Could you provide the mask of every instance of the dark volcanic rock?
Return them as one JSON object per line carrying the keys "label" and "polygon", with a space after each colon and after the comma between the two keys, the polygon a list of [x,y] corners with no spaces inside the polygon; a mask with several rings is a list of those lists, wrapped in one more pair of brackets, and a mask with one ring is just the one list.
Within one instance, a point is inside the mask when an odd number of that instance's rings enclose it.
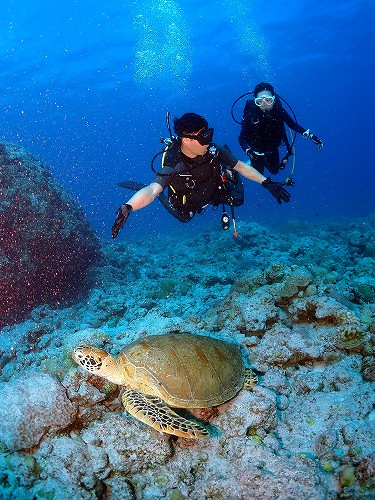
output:
{"label": "dark volcanic rock", "polygon": [[74,297],[82,288],[88,267],[97,261],[99,256],[99,241],[81,210],[73,199],[53,178],[48,168],[19,146],[11,144],[0,144],[0,326],[22,319],[34,307],[43,303],[56,304]]}

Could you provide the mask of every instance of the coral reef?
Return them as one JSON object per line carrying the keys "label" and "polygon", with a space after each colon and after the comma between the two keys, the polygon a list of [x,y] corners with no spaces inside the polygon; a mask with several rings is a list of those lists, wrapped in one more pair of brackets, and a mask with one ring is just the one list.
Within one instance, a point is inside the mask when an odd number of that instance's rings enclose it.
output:
{"label": "coral reef", "polygon": [[[45,304],[35,308],[25,322],[3,328],[0,355],[2,399],[6,401],[0,421],[0,496],[5,498],[66,499],[116,498],[147,500],[162,499],[293,499],[302,496],[313,500],[345,498],[366,499],[374,497],[375,423],[375,304],[370,293],[359,286],[362,282],[370,286],[375,278],[374,260],[356,245],[375,241],[374,218],[313,226],[295,222],[279,232],[256,224],[242,224],[239,238],[231,240],[225,232],[211,231],[190,239],[174,240],[104,243],[102,247],[107,260],[95,272],[96,285],[84,300],[58,310]],[[210,335],[240,345],[245,363],[257,372],[259,383],[250,391],[241,391],[236,398],[216,408],[191,411],[189,416],[206,425],[211,435],[205,440],[191,440],[163,435],[127,415],[121,403],[122,389],[79,369],[71,359],[72,348],[81,343],[95,344],[117,355],[127,343],[144,336],[165,333],[189,333]],[[16,415],[17,431],[9,425],[11,411]],[[38,399],[38,386],[50,403]]]}
{"label": "coral reef", "polygon": [[0,147],[0,165],[1,171],[0,190],[0,294],[2,298],[0,305],[0,326],[24,319],[26,315],[33,307],[46,303],[55,305],[69,299],[77,298],[77,292],[82,289],[88,266],[99,259],[99,243],[95,234],[91,229],[82,211],[70,195],[53,178],[47,167],[38,161],[22,148],[16,145],[2,143]]}

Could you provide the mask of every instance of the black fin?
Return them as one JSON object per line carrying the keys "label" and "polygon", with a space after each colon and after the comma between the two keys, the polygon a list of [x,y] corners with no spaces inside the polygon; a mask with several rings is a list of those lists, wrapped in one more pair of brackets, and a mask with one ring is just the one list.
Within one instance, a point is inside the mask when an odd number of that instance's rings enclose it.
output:
{"label": "black fin", "polygon": [[118,186],[132,190],[137,191],[143,188],[144,187],[146,187],[146,185],[136,181],[125,181],[117,183]]}

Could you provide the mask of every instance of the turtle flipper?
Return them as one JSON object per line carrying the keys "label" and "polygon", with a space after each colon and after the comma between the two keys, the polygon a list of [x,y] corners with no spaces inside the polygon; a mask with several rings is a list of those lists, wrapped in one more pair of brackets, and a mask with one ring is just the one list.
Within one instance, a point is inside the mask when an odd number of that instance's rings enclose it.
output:
{"label": "turtle flipper", "polygon": [[156,396],[148,395],[132,390],[127,390],[122,397],[122,401],[125,408],[132,416],[146,424],[161,432],[187,438],[201,438],[209,436],[209,432],[204,427],[199,425],[180,416],[168,407],[162,399]]}
{"label": "turtle flipper", "polygon": [[251,369],[247,368],[245,370],[245,376],[243,388],[246,390],[249,390],[253,388],[258,382],[258,378],[257,376]]}

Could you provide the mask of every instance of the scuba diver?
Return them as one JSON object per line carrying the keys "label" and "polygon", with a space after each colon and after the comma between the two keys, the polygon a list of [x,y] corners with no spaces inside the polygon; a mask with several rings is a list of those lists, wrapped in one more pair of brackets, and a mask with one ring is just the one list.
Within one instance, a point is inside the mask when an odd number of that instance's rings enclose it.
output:
{"label": "scuba diver", "polygon": [[[241,124],[241,131],[238,139],[241,147],[247,156],[249,156],[251,165],[263,175],[265,166],[270,173],[275,175],[281,170],[285,168],[289,158],[293,153],[295,134],[291,145],[290,145],[285,128],[285,124],[296,133],[300,133],[306,138],[311,139],[319,150],[323,148],[323,142],[308,129],[306,129],[297,123],[296,119],[293,119],[283,107],[281,101],[282,98],[276,94],[272,85],[266,82],[262,82],[255,86],[253,93],[254,99],[246,101]],[[282,142],[286,147],[286,154],[280,162],[279,148]]]}
{"label": "scuba diver", "polygon": [[[203,213],[205,206],[209,204],[216,206],[223,204],[222,227],[228,230],[230,218],[224,209],[224,203],[231,206],[233,216],[233,207],[243,204],[243,185],[239,173],[244,177],[260,184],[270,192],[277,200],[279,204],[290,201],[290,195],[284,188],[282,183],[272,181],[269,177],[265,177],[251,166],[239,160],[231,154],[227,146],[220,147],[212,143],[214,129],[209,126],[207,120],[200,115],[193,113],[187,113],[174,120],[174,129],[177,137],[172,136],[169,124],[169,114],[167,114],[167,121],[171,139],[160,140],[167,143],[167,147],[159,154],[163,154],[162,167],[159,172],[153,169],[157,177],[148,185],[130,181],[120,182],[120,186],[137,191],[129,200],[118,209],[116,219],[112,227],[112,238],[116,238],[119,232],[124,226],[131,212],[147,206],[157,198],[169,212],[181,222],[189,222],[196,213]],[[163,190],[168,187],[168,195],[163,194]],[[235,221],[233,217],[234,230],[236,237]]]}

